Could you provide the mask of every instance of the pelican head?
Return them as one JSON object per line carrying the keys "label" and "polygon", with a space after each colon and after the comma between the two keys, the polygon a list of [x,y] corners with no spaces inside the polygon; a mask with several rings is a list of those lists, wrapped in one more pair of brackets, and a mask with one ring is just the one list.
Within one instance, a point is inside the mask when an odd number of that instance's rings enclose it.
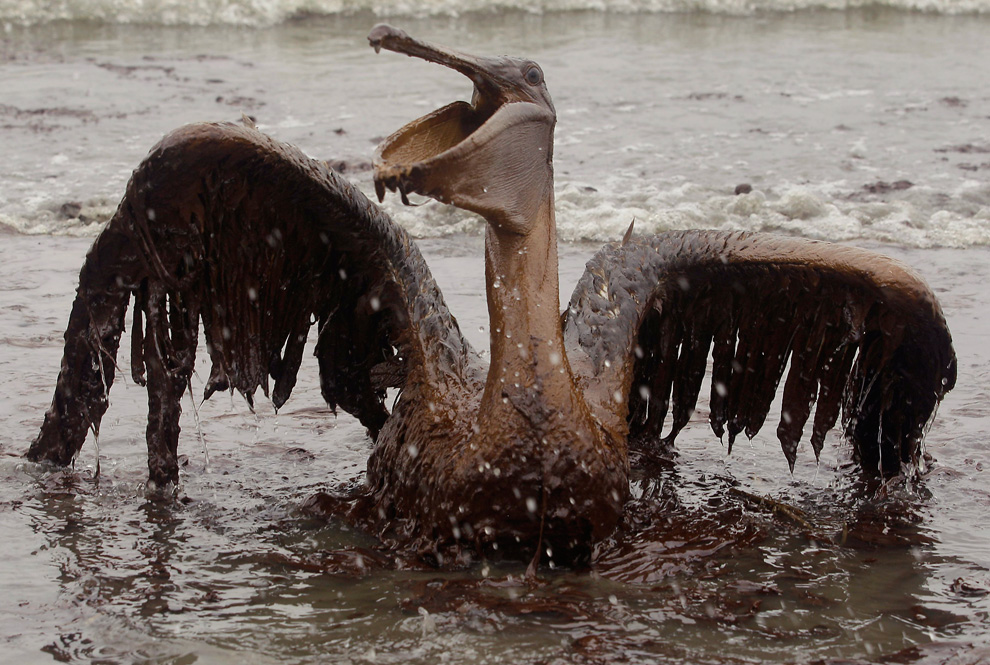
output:
{"label": "pelican head", "polygon": [[383,199],[386,189],[399,192],[404,200],[411,191],[479,214],[499,230],[525,234],[537,219],[540,206],[552,192],[552,155],[555,112],[540,66],[531,60],[506,57],[475,57],[413,39],[403,31],[381,23],[369,33],[369,43],[378,51],[382,48],[450,67],[464,74],[475,84],[471,102],[453,102],[405,125],[378,145],[374,160],[374,180],[379,199]]}

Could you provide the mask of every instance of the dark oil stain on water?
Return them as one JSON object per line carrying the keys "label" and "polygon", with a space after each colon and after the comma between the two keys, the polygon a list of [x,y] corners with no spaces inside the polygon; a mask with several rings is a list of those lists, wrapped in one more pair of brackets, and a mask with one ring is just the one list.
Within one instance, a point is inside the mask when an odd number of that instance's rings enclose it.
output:
{"label": "dark oil stain on water", "polygon": [[[145,392],[134,385],[115,384],[99,443],[89,440],[72,470],[52,471],[21,460],[51,398],[78,270],[93,233],[118,200],[128,175],[159,136],[183,122],[256,116],[263,130],[342,164],[364,185],[373,143],[423,111],[467,95],[462,79],[399,60],[377,59],[363,41],[374,16],[293,22],[263,30],[57,23],[0,34],[0,507],[0,661],[122,663],[534,663],[987,662],[990,631],[990,485],[986,480],[990,369],[989,233],[987,19],[869,11],[752,16],[491,15],[401,23],[417,34],[479,52],[511,52],[534,56],[548,72],[560,117],[557,134],[558,223],[564,236],[618,239],[634,215],[640,231],[688,226],[774,230],[873,245],[918,269],[942,300],[959,360],[958,385],[942,404],[926,442],[935,461],[918,486],[863,487],[834,434],[818,464],[804,447],[792,476],[770,430],[726,456],[699,409],[672,463],[639,470],[626,522],[590,570],[542,569],[537,582],[527,582],[523,565],[483,561],[464,571],[439,571],[382,549],[374,537],[307,516],[297,508],[309,495],[360,481],[370,442],[353,419],[328,413],[320,397],[315,362],[304,362],[293,397],[277,415],[263,399],[252,414],[240,398],[221,395],[198,405],[208,368],[201,366],[183,408],[181,488],[174,502],[151,502],[145,492]],[[477,348],[488,348],[481,239],[471,234],[424,242],[426,258],[462,328]],[[392,212],[420,236],[477,230],[477,224],[435,205]],[[597,245],[561,246],[562,295],[566,297]],[[942,243],[966,249],[905,249]],[[730,196],[742,181],[754,191]]]}
{"label": "dark oil stain on water", "polygon": [[[591,570],[541,569],[538,581],[526,581],[524,565],[481,561],[466,570],[440,571],[383,549],[372,536],[301,514],[298,505],[314,492],[356,482],[363,470],[370,445],[355,420],[328,413],[319,396],[315,362],[304,363],[296,394],[278,415],[262,399],[253,415],[240,398],[216,397],[194,411],[192,399],[184,404],[181,487],[174,502],[149,501],[145,492],[144,391],[133,385],[115,386],[99,443],[100,477],[95,479],[97,448],[89,441],[72,471],[44,469],[20,459],[46,408],[61,351],[60,334],[87,239],[0,236],[0,385],[6,400],[0,406],[0,537],[4,554],[0,567],[0,633],[7,662],[68,662],[531,663],[680,662],[707,663],[822,662],[986,662],[990,617],[990,536],[983,526],[990,497],[984,477],[990,355],[986,342],[990,304],[987,250],[885,250],[917,267],[941,296],[961,363],[958,387],[944,402],[927,440],[936,461],[918,486],[863,487],[839,440],[828,442],[820,466],[805,448],[791,477],[773,435],[765,433],[727,457],[699,411],[672,464],[645,467],[635,475],[633,504],[619,534],[601,546]],[[487,336],[483,277],[478,273],[479,237],[425,241],[425,254],[464,329],[479,346]],[[562,281],[573,283],[594,247],[564,244],[561,260]],[[194,394],[203,390],[204,365],[194,379]]]}

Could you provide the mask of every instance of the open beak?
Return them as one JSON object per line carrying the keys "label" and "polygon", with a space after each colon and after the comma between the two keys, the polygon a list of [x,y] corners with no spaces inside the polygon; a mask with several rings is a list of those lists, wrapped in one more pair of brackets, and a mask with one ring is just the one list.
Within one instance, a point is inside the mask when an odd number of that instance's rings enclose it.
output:
{"label": "open beak", "polygon": [[505,58],[490,58],[474,56],[414,39],[402,30],[386,24],[377,24],[369,34],[368,41],[378,54],[383,49],[405,54],[448,67],[462,73],[474,83],[475,91],[472,106],[479,112],[493,113],[497,107],[511,99],[514,83],[499,74],[499,69],[505,62]]}
{"label": "open beak", "polygon": [[467,76],[475,85],[471,103],[460,101],[445,106],[409,123],[385,139],[377,148],[374,158],[374,182],[379,201],[384,199],[385,190],[398,191],[407,205],[407,193],[414,192],[432,197],[444,202],[452,202],[441,187],[427,182],[423,175],[480,129],[507,104],[514,102],[533,101],[531,92],[527,92],[511,75],[520,71],[516,60],[502,57],[489,58],[469,55],[414,39],[402,30],[381,23],[371,30],[368,39],[377,52],[385,49],[449,67]]}

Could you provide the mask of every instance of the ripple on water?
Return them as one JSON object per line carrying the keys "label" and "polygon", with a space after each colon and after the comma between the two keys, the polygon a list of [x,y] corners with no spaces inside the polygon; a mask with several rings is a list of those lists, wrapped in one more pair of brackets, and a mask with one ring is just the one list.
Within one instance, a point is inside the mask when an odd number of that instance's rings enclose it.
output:
{"label": "ripple on water", "polygon": [[[0,537],[6,545],[0,585],[18,604],[0,607],[0,622],[10,653],[35,661],[41,648],[54,657],[88,661],[161,661],[430,662],[793,662],[794,657],[870,659],[934,640],[983,641],[989,633],[987,537],[982,528],[988,497],[983,480],[986,446],[980,397],[989,365],[983,339],[985,252],[899,251],[942,289],[960,357],[960,385],[947,399],[929,437],[929,451],[939,460],[921,486],[863,487],[833,437],[819,466],[805,449],[792,476],[771,433],[737,445],[730,458],[697,416],[680,441],[674,463],[641,464],[634,480],[635,497],[621,531],[599,548],[599,563],[590,571],[543,568],[535,581],[526,580],[523,565],[483,561],[462,570],[440,571],[383,549],[373,537],[340,523],[315,520],[298,508],[308,496],[359,479],[370,447],[358,423],[322,409],[314,363],[305,363],[293,398],[277,416],[261,398],[252,414],[240,398],[217,397],[198,408],[209,464],[187,401],[183,424],[181,487],[174,501],[151,501],[143,486],[147,473],[144,446],[145,392],[131,385],[115,385],[100,441],[101,477],[95,480],[95,447],[85,446],[74,470],[54,471],[19,460],[49,401],[60,352],[56,344],[27,347],[0,344],[0,366],[10,395],[0,405],[6,429],[0,435]],[[481,287],[462,277],[456,243],[444,241],[429,259],[450,282],[465,330],[477,330],[485,318]],[[9,337],[20,316],[31,315],[27,335],[44,335],[65,323],[43,315],[52,304],[22,293],[23,311],[0,319],[0,335]],[[41,265],[81,260],[86,242],[55,239]],[[589,251],[563,247],[563,274],[578,273]],[[193,391],[200,395],[208,368],[200,366]],[[477,241],[466,240],[461,255],[477,256]],[[3,252],[35,240],[15,236]],[[72,285],[57,306],[67,313]]]}

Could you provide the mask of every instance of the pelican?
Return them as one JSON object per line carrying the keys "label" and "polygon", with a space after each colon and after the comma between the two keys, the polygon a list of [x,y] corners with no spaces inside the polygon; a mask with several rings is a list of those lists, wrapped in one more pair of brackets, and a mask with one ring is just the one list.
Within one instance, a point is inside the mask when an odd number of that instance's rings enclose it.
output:
{"label": "pelican", "polygon": [[[376,530],[409,545],[524,557],[552,548],[557,562],[586,557],[592,545],[613,533],[629,494],[630,449],[649,456],[670,447],[692,414],[711,357],[710,423],[717,437],[754,436],[763,425],[782,377],[782,416],[776,432],[792,471],[798,444],[815,405],[810,441],[816,457],[842,409],[842,428],[864,473],[888,477],[918,468],[926,426],[957,375],[951,338],[936,297],[916,274],[896,261],[860,249],[795,238],[737,232],[690,231],[624,239],[604,247],[590,261],[562,315],[559,303],[553,172],[554,107],[538,63],[510,57],[476,57],[420,41],[391,26],[378,25],[369,34],[370,45],[453,68],[474,82],[472,102],[457,101],[413,121],[382,141],[373,160],[377,196],[418,194],[473,212],[485,219],[485,268],[490,337],[488,361],[468,344],[411,236],[329,166],[246,125],[197,123],[171,132],[155,146],[130,179],[122,202],[87,254],[65,335],[64,355],[51,406],[27,458],[69,465],[107,409],[126,312],[133,297],[130,350],[132,378],[147,387],[149,483],[158,488],[177,483],[180,398],[190,386],[201,323],[212,366],[203,399],[218,391],[238,391],[250,401],[260,386],[278,409],[290,396],[313,322],[323,399],[359,419],[373,441],[363,493]],[[390,388],[399,392],[391,409],[385,401]]]}

